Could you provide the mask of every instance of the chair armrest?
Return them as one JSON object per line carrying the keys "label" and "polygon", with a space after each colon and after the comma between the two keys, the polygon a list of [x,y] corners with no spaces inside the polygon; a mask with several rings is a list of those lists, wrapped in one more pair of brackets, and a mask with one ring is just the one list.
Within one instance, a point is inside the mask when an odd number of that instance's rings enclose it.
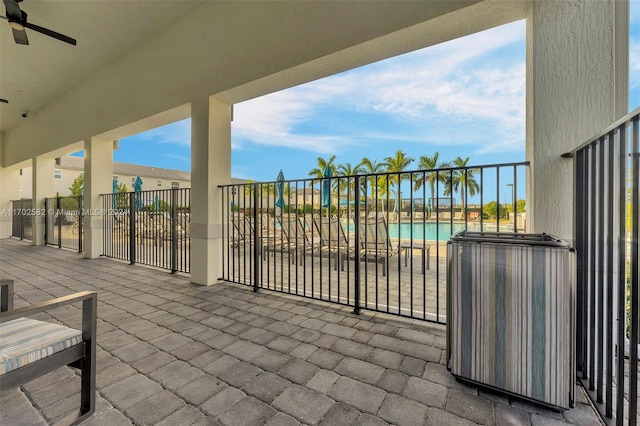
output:
{"label": "chair armrest", "polygon": [[0,323],[6,322],[15,319],[39,313],[81,301],[83,302],[82,313],[82,335],[83,341],[88,341],[95,345],[96,338],[97,318],[97,293],[90,291],[84,291],[70,295],[42,302],[5,312],[0,312]]}
{"label": "chair armrest", "polygon": [[2,279],[0,282],[0,312],[9,311],[13,309],[14,287],[14,283],[13,280],[6,279]]}
{"label": "chair armrest", "polygon": [[79,292],[74,294],[45,301],[5,312],[0,312],[0,323],[27,316],[43,312],[80,301],[85,301],[93,299],[97,301],[97,292],[85,291],[83,292]]}

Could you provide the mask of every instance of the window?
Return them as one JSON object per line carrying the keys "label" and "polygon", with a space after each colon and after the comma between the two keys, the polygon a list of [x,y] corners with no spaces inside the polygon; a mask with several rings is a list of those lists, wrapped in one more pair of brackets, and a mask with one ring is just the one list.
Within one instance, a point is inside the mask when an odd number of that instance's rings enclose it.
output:
{"label": "window", "polygon": [[162,186],[162,180],[158,179],[157,182],[157,186],[160,187]]}
{"label": "window", "polygon": [[180,186],[179,182],[175,181],[172,181],[171,184],[171,188],[174,189],[179,189],[180,187]]}
{"label": "window", "polygon": [[54,172],[54,179],[59,180],[62,178],[62,171],[58,169],[55,169]]}

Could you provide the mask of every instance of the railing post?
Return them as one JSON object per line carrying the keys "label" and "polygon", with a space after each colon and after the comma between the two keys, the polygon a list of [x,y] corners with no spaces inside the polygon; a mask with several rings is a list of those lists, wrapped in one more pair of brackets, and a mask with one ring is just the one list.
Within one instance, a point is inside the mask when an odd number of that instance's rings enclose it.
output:
{"label": "railing post", "polygon": [[49,211],[49,199],[45,198],[45,220],[44,225],[45,223],[44,230],[44,238],[45,246],[49,244],[49,240],[48,236],[49,236],[51,231],[49,228],[48,220],[49,218],[48,209]]}
{"label": "railing post", "polygon": [[130,264],[135,264],[136,260],[136,247],[135,243],[136,225],[136,221],[135,214],[136,210],[135,203],[136,199],[135,198],[135,191],[130,193],[129,211],[130,213],[129,236],[130,256]]}
{"label": "railing post", "polygon": [[512,198],[512,210],[514,215],[513,222],[514,229],[514,233],[518,233],[518,227],[517,196],[517,168],[518,167],[514,166],[513,171],[513,175]]}
{"label": "railing post", "polygon": [[171,273],[173,274],[177,272],[177,253],[178,249],[177,236],[177,215],[178,193],[179,189],[171,189]]}
{"label": "railing post", "polygon": [[56,196],[56,212],[54,216],[54,221],[56,217],[58,221],[58,248],[62,248],[62,224],[61,209],[61,205],[59,193],[57,193]]}
{"label": "railing post", "polygon": [[83,250],[83,196],[78,196],[78,209],[79,207],[78,214],[78,251],[80,254]]}
{"label": "railing post", "polygon": [[24,207],[23,209],[24,202],[22,198],[20,200],[20,240],[23,240],[24,238]]}
{"label": "railing post", "polygon": [[258,285],[260,276],[260,268],[261,264],[260,262],[261,248],[260,243],[258,215],[258,184],[254,182],[253,199],[253,223],[254,233],[253,237],[254,239],[253,244],[254,248],[253,253],[254,272],[253,281],[253,291],[258,293],[259,287]]}
{"label": "railing post", "polygon": [[360,200],[360,177],[355,175],[355,213],[354,211],[355,219],[355,246],[354,251],[355,255],[354,272],[354,307],[353,314],[360,314],[360,257],[359,253],[360,235]]}

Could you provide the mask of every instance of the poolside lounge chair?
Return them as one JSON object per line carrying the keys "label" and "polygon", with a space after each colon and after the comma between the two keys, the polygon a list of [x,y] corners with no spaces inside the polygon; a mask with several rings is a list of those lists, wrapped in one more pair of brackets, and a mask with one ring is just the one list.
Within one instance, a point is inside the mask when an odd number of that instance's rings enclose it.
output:
{"label": "poolside lounge chair", "polygon": [[280,234],[277,227],[275,218],[271,214],[265,213],[261,213],[259,217],[260,227],[260,237],[262,241],[268,245],[274,244],[278,244],[280,240]]}
{"label": "poolside lounge chair", "polygon": [[392,244],[389,237],[387,222],[383,219],[379,218],[374,220],[369,219],[361,220],[359,224],[360,238],[360,245],[362,250],[361,259],[368,261],[373,261],[382,265],[383,276],[386,276],[388,268],[388,258],[399,254],[399,248],[398,244]]}
{"label": "poolside lounge chair", "polygon": [[355,254],[356,247],[355,243],[350,244],[341,222],[337,217],[329,218],[314,218],[316,225],[320,232],[321,244],[322,251],[327,251],[334,260],[334,269],[336,269],[339,261],[342,271],[344,271],[344,261]]}
{"label": "poolside lounge chair", "polygon": [[[312,241],[305,230],[300,218],[295,215],[284,214],[278,217],[280,224],[280,229],[283,237],[279,243],[275,244],[275,250],[279,248],[282,252],[286,251],[289,255],[292,251],[302,266],[304,259],[304,254],[320,247],[320,241]],[[292,258],[292,264],[296,259]]]}
{"label": "poolside lounge chair", "polygon": [[249,245],[253,244],[254,227],[249,217],[242,215],[238,216],[234,214],[231,219],[233,226],[233,232],[231,236],[231,245],[234,247],[245,245]]}

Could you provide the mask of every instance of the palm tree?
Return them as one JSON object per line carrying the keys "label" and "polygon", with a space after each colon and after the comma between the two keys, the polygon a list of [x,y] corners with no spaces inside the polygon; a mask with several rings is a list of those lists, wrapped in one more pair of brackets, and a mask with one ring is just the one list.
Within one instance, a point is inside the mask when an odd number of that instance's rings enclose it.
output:
{"label": "palm tree", "polygon": [[[352,176],[361,173],[361,163],[357,164],[354,168],[351,163],[348,162],[343,164],[339,164],[336,169],[338,175],[347,176]],[[347,192],[347,199],[350,200],[351,199],[351,195],[355,190],[355,179],[351,178],[346,179],[340,179],[338,182],[338,189],[339,193]],[[351,207],[349,204],[347,207],[349,218],[351,215]]]}
{"label": "palm tree", "polygon": [[[347,163],[337,165],[336,168],[337,175],[346,176],[351,176],[362,173],[362,164],[360,163],[354,167],[351,163],[347,162]],[[339,192],[342,193],[347,189],[350,194],[354,189],[355,180],[351,179],[341,179],[339,183]]]}
{"label": "palm tree", "polygon": [[456,157],[450,166],[458,168],[452,172],[450,181],[447,176],[447,182],[445,185],[445,195],[450,195],[453,191],[459,193],[461,198],[461,205],[465,206],[465,193],[468,192],[472,197],[481,190],[475,178],[476,171],[472,169],[466,169],[470,157],[463,159],[460,157]]}
{"label": "palm tree", "polygon": [[396,183],[397,187],[396,196],[397,194],[397,202],[398,214],[400,210],[401,196],[401,182],[406,179],[400,172],[404,171],[414,159],[408,156],[400,150],[397,150],[394,157],[386,157],[383,163],[385,167],[385,171],[389,173],[399,173],[396,175],[391,175],[388,177],[389,185]]}
{"label": "palm tree", "polygon": [[432,156],[425,155],[419,158],[419,170],[428,170],[428,172],[421,176],[417,176],[414,185],[414,190],[416,191],[420,189],[424,184],[429,183],[431,200],[435,202],[434,194],[435,192],[435,186],[436,182],[446,183],[448,179],[446,174],[440,173],[434,169],[449,167],[449,163],[445,162],[438,163],[439,157],[439,152],[436,151]]}
{"label": "palm tree", "polygon": [[334,175],[336,171],[336,167],[334,163],[336,159],[336,155],[333,155],[327,160],[321,157],[317,157],[317,163],[318,167],[310,170],[309,176],[316,178],[324,178],[324,171],[328,165],[331,169],[331,170]]}
{"label": "palm tree", "polygon": [[[371,175],[380,173],[384,171],[384,164],[376,162],[377,160],[372,161],[368,157],[364,157],[360,163],[361,167],[362,173]],[[365,179],[367,180],[362,180],[363,192],[365,196],[368,196],[366,188],[371,188],[371,198],[377,198],[378,192],[380,188],[379,186],[380,180],[374,176],[370,176]],[[377,199],[375,205],[377,210]]]}

